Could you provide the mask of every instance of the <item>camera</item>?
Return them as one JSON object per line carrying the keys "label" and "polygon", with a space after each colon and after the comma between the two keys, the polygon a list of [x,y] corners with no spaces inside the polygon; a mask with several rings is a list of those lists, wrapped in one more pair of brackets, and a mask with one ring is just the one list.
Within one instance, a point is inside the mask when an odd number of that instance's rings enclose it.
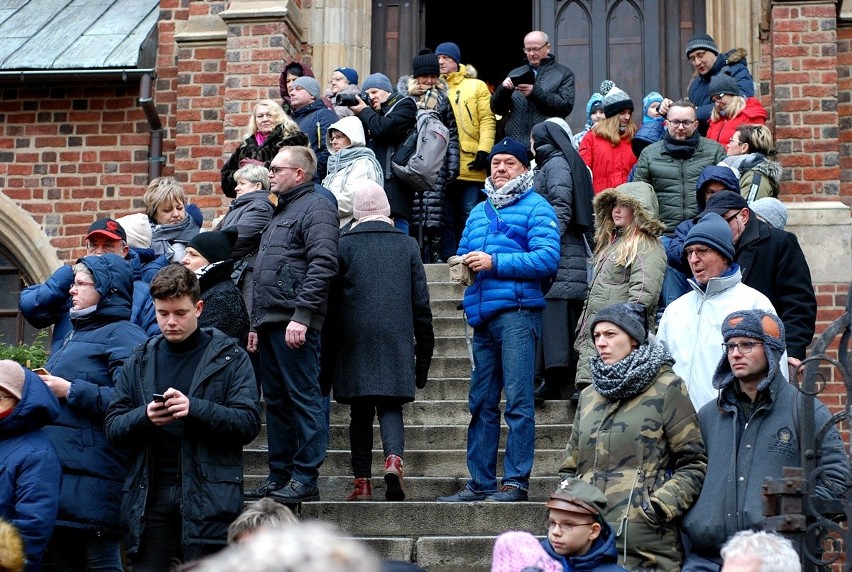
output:
{"label": "camera", "polygon": [[370,106],[371,104],[369,93],[362,92],[358,94],[346,93],[336,94],[336,104],[342,106],[355,106],[359,104],[358,97],[360,97],[366,105]]}

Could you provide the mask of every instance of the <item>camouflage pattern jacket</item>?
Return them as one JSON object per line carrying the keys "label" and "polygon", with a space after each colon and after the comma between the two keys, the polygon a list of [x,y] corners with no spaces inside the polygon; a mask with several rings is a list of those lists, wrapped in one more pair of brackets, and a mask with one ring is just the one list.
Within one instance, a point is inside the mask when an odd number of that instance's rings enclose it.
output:
{"label": "camouflage pattern jacket", "polygon": [[607,497],[606,519],[616,532],[616,543],[619,553],[619,564],[631,570],[678,572],[683,562],[683,549],[678,528],[679,520],[697,497],[704,482],[707,458],[695,411],[683,382],[666,363],[660,368],[655,378],[643,392],[628,400],[611,402],[590,386],[583,390],[577,408],[572,433],[566,448],[566,457],[559,471],[561,477],[576,477],[597,486]]}

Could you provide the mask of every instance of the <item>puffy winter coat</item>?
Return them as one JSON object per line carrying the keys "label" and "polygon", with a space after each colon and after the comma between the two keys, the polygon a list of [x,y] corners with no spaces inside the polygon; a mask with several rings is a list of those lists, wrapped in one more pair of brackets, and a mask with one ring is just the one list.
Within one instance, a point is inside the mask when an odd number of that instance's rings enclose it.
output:
{"label": "puffy winter coat", "polygon": [[328,322],[323,339],[323,359],[328,352],[333,373],[334,398],[341,403],[350,403],[354,397],[383,397],[402,403],[414,400],[416,370],[428,371],[434,347],[434,335],[426,276],[416,241],[386,222],[369,221],[358,224],[340,237],[338,254],[339,272],[332,288]]}
{"label": "puffy winter coat", "polygon": [[454,115],[458,133],[459,145],[459,180],[483,182],[487,175],[486,169],[472,170],[468,165],[475,160],[477,152],[490,153],[495,142],[496,126],[496,119],[490,105],[491,92],[486,84],[477,78],[476,70],[471,65],[459,65],[459,70],[443,76],[448,86],[447,93]]}
{"label": "puffy winter coat", "polygon": [[[351,116],[339,120],[331,125],[326,135],[326,144],[330,153],[327,168],[327,174],[321,184],[331,191],[337,200],[341,228],[351,222],[353,218],[354,191],[365,181],[370,180],[382,186],[383,180],[383,173],[373,151],[366,147],[366,140],[362,123],[357,117]],[[341,131],[350,141],[350,146],[334,152],[331,142],[331,130]]]}
{"label": "puffy winter coat", "polygon": [[[181,543],[189,545],[224,545],[227,541],[227,527],[243,508],[243,447],[256,437],[261,427],[256,380],[248,356],[231,338],[215,329],[204,329],[212,338],[203,353],[188,396],[190,403],[188,416],[182,419],[183,429],[180,453],[182,522]],[[108,410],[105,422],[106,434],[112,443],[129,451],[132,462],[124,483],[121,510],[121,523],[126,551],[132,554],[137,552],[144,527],[152,476],[149,448],[154,441],[157,428],[146,417],[146,405],[157,388],[155,354],[162,356],[163,336],[156,336],[135,350],[128,360],[116,385],[115,397]]]}
{"label": "puffy winter coat", "polygon": [[[553,56],[549,55],[541,61],[536,73],[533,91],[527,98],[516,90],[508,90],[499,84],[491,97],[491,109],[496,115],[507,116],[505,131],[505,135],[525,144],[529,139],[532,127],[536,124],[550,117],[567,117],[573,109],[575,98],[575,77],[573,71],[564,65],[558,64]],[[533,69],[528,63],[509,72],[506,76],[518,76]]]}
{"label": "puffy winter coat", "polygon": [[737,171],[740,177],[740,190],[743,197],[750,203],[760,198],[769,197],[778,197],[780,191],[779,182],[782,172],[782,168],[780,164],[759,153],[752,153],[744,155],[726,157],[723,162]]}
{"label": "puffy winter coat", "polygon": [[245,140],[232,154],[221,170],[221,185],[223,193],[230,198],[236,198],[236,182],[233,178],[234,173],[240,168],[240,162],[244,159],[250,159],[261,161],[265,167],[269,167],[271,161],[282,147],[289,146],[309,146],[308,136],[300,131],[284,135],[282,125],[277,125],[262,143],[258,145],[256,134],[249,135]]}
{"label": "puffy winter coat", "polygon": [[55,421],[43,429],[56,449],[62,465],[63,477],[57,526],[96,530],[103,534],[113,535],[117,533],[122,484],[127,472],[127,452],[107,442],[103,427],[104,417],[114,394],[114,385],[133,349],[146,341],[149,337],[141,328],[130,323],[132,278],[130,267],[116,254],[81,258],[94,277],[95,286],[101,297],[94,312],[83,317],[72,319],[73,330],[68,334],[61,347],[51,355],[44,367],[53,375],[65,379],[71,383],[67,398],[60,400],[60,412]]}
{"label": "puffy winter coat", "polygon": [[709,121],[713,106],[709,89],[709,83],[715,75],[722,73],[732,76],[736,80],[741,93],[745,97],[751,97],[755,96],[754,81],[747,67],[746,51],[741,48],[736,48],[718,56],[715,63],[705,75],[696,75],[691,81],[688,88],[688,97],[697,107],[697,119],[706,125]]}
{"label": "puffy winter coat", "polygon": [[14,525],[24,542],[27,561],[26,572],[40,572],[43,554],[53,530],[59,505],[61,470],[59,459],[53,445],[44,433],[43,428],[54,421],[59,414],[59,403],[47,385],[31,370],[24,369],[25,378],[21,399],[15,408],[4,418],[0,419],[0,517]]}
{"label": "puffy winter coat", "polygon": [[325,135],[330,125],[338,120],[337,114],[326,106],[323,100],[316,100],[308,105],[292,112],[293,116],[301,131],[308,135],[309,145],[314,151],[317,157],[317,170],[315,176],[317,183],[325,178],[327,170],[327,163],[330,153],[325,141]]}
{"label": "puffy winter coat", "polygon": [[753,97],[749,97],[745,99],[745,106],[738,115],[732,118],[722,117],[716,121],[711,120],[706,138],[719,142],[723,146],[727,144],[740,125],[747,124],[765,124],[768,115],[765,109],[761,104],[759,100]]}
{"label": "puffy winter coat", "polygon": [[599,488],[607,497],[606,520],[615,531],[620,563],[631,570],[656,570],[660,572],[679,570],[683,560],[683,552],[678,525],[681,517],[698,496],[704,482],[707,458],[695,411],[690,402],[684,381],[674,373],[668,364],[663,364],[646,389],[634,397],[620,401],[610,401],[590,386],[582,391],[576,410],[572,431],[566,449],[566,457],[559,471],[561,476],[578,478]]}
{"label": "puffy winter coat", "polygon": [[696,182],[704,167],[717,164],[726,157],[725,149],[714,141],[700,137],[693,154],[689,158],[679,159],[672,156],[667,148],[665,139],[650,145],[643,150],[637,162],[634,177],[634,182],[646,182],[653,186],[659,201],[659,218],[666,226],[664,233],[667,237],[673,235],[676,226],[684,220],[695,217],[698,213],[698,207],[695,196]]}
{"label": "puffy winter coat", "polygon": [[491,255],[493,269],[476,273],[474,283],[466,288],[463,299],[463,304],[469,324],[475,328],[503,311],[523,309],[543,309],[546,302],[541,287],[541,280],[557,273],[560,243],[555,211],[545,198],[529,189],[514,202],[496,210],[504,222],[514,228],[527,243],[526,251],[514,240],[497,228],[491,229],[490,219],[485,211],[485,202],[477,204],[472,211],[464,228],[457,254],[462,255],[472,251],[481,251]]}
{"label": "puffy winter coat", "polygon": [[581,142],[578,151],[584,162],[592,170],[592,179],[595,195],[606,189],[614,188],[623,183],[627,182],[628,176],[637,160],[636,155],[634,155],[630,138],[622,137],[618,145],[614,146],[611,142],[597,134],[592,129],[585,136]]}
{"label": "puffy winter coat", "polygon": [[[448,98],[448,87],[445,80],[439,80],[433,87],[434,92],[431,97],[437,96],[437,104],[434,108],[449,131],[449,141],[443,164],[440,170],[435,184],[424,192],[415,194],[412,209],[411,225],[418,225],[422,223],[424,227],[439,228],[443,226],[443,216],[446,187],[458,177],[460,166],[460,153],[459,136],[454,113]],[[416,78],[402,76],[398,83],[400,93],[404,90],[414,99],[418,109],[427,108],[433,108],[431,102],[426,97],[419,95],[419,86]]]}

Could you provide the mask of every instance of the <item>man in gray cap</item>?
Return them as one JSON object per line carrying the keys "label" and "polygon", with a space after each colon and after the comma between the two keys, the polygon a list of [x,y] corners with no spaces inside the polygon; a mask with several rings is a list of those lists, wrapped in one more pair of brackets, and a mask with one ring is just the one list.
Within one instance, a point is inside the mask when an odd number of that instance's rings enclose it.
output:
{"label": "man in gray cap", "polygon": [[[760,309],[774,314],[775,310],[769,299],[758,291],[742,283],[740,267],[733,262],[735,253],[733,235],[728,223],[719,215],[711,212],[702,217],[689,232],[685,241],[683,251],[693,277],[688,280],[692,290],[667,306],[662,316],[657,334],[658,339],[666,344],[675,361],[674,372],[686,381],[689,394],[696,410],[716,398],[717,392],[712,385],[712,375],[718,361],[723,356],[721,335],[719,325],[724,317],[738,309]],[[783,352],[783,372],[787,372],[787,353]]]}
{"label": "man in gray cap", "polygon": [[330,153],[325,141],[325,134],[330,126],[338,120],[337,114],[326,106],[322,99],[322,94],[318,81],[312,77],[304,76],[295,79],[289,86],[290,103],[294,120],[299,126],[300,130],[308,136],[309,142],[317,157],[317,170],[314,181],[319,182],[324,179],[327,171],[327,163]]}
{"label": "man in gray cap", "polygon": [[[720,550],[725,541],[740,530],[761,528],[765,521],[762,496],[765,478],[782,478],[787,467],[801,467],[801,445],[798,427],[803,403],[796,387],[783,378],[779,360],[785,348],[784,324],[774,314],[755,309],[735,311],[722,320],[723,352],[712,379],[713,387],[720,391],[718,399],[701,408],[697,416],[707,451],[707,474],[700,495],[684,518],[682,528],[691,541],[691,548],[682,571],[718,571],[721,563]],[[813,413],[816,427],[829,426],[828,431],[819,444],[818,465],[822,470],[814,483],[815,493],[823,499],[840,498],[845,491],[849,467],[844,445],[836,426],[829,423],[832,413],[818,400],[814,400]]]}

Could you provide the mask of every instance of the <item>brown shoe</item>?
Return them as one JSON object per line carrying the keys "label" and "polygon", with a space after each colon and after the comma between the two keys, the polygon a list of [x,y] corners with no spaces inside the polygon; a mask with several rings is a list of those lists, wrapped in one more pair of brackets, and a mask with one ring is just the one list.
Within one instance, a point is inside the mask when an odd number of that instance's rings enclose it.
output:
{"label": "brown shoe", "polygon": [[372,501],[372,484],[370,478],[356,478],[354,481],[354,489],[351,494],[347,497],[347,501]]}
{"label": "brown shoe", "polygon": [[391,453],[386,459],[384,478],[386,485],[386,500],[393,501],[401,501],[405,499],[404,485],[403,462],[402,458]]}

